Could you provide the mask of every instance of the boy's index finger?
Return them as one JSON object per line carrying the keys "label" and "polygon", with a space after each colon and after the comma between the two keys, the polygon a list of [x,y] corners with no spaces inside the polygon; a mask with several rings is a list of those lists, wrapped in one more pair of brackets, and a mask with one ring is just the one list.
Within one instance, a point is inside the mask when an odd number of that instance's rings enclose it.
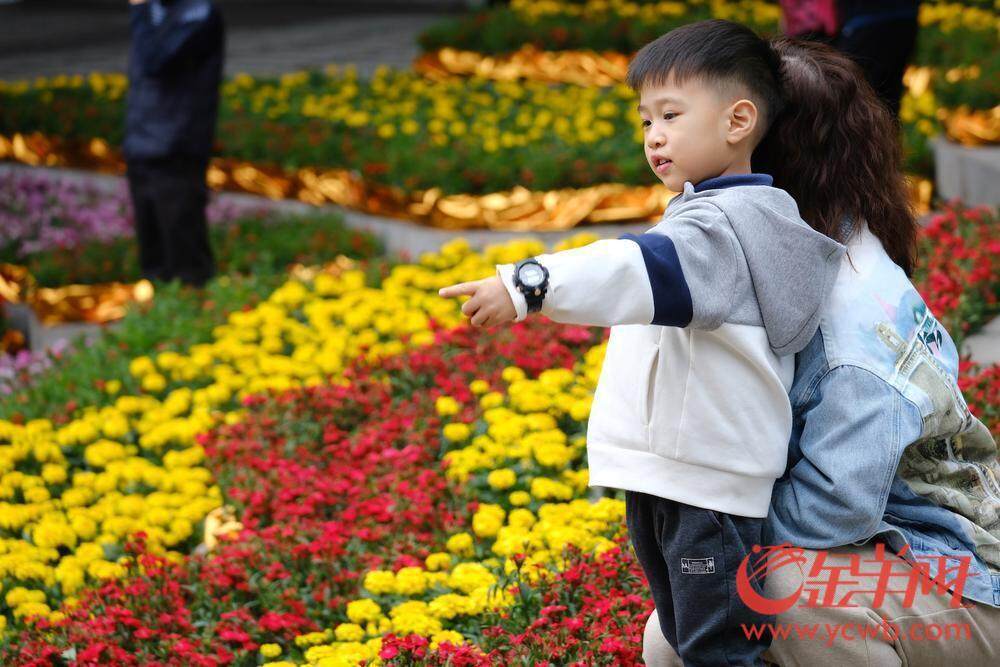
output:
{"label": "boy's index finger", "polygon": [[444,297],[455,297],[463,295],[474,295],[477,289],[477,284],[474,282],[465,282],[449,286],[439,289],[439,296]]}

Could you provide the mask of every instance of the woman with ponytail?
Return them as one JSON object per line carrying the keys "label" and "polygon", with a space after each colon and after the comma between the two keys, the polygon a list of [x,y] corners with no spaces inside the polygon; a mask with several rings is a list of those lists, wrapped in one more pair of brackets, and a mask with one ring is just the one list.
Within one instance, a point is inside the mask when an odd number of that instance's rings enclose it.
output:
{"label": "woman with ponytail", "polygon": [[[751,602],[778,615],[773,625],[743,627],[748,635],[773,644],[763,658],[782,666],[868,665],[874,667],[928,667],[941,664],[992,665],[1000,660],[1000,469],[997,446],[988,429],[970,412],[957,385],[958,355],[954,343],[909,281],[916,259],[916,225],[901,170],[900,146],[894,122],[858,69],[848,58],[821,44],[782,38],[769,43],[777,64],[782,107],[753,156],[754,171],[771,174],[775,186],[792,194],[806,223],[848,247],[809,344],[795,355],[795,375],[790,391],[792,425],[786,473],[774,484],[762,551],[770,556],[764,595]],[[656,611],[647,622],[643,654],[648,665],[702,664],[686,655],[682,661],[664,638]]]}

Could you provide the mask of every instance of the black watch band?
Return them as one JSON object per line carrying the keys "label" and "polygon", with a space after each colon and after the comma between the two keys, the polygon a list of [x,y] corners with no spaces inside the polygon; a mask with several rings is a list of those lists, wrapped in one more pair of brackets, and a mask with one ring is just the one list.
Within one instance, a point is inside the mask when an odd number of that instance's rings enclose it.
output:
{"label": "black watch band", "polygon": [[[534,258],[528,258],[517,263],[514,270],[514,283],[519,292],[524,295],[527,305],[527,313],[540,312],[544,297],[548,287],[548,270]],[[543,281],[540,285],[533,287],[528,286],[522,283],[520,277],[520,270],[522,266],[527,264],[534,264],[541,268],[544,276]]]}

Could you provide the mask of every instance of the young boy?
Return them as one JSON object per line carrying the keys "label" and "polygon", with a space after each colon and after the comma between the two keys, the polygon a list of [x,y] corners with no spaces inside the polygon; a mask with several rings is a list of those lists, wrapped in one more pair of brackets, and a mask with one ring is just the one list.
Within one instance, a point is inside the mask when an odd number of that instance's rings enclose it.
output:
{"label": "young boy", "polygon": [[820,308],[837,273],[844,247],[807,226],[789,194],[771,186],[771,176],[751,173],[751,155],[782,108],[778,63],[768,44],[743,25],[713,20],[680,27],[645,46],[630,64],[628,84],[639,92],[646,161],[662,183],[679,194],[669,203],[661,221],[647,232],[497,267],[497,277],[442,288],[441,296],[471,295],[461,309],[478,328],[524,319],[528,312],[541,312],[555,321],[613,327],[588,426],[587,442],[591,485],[625,489],[629,535],[650,585],[662,632],[687,665],[758,665],[768,640],[748,639],[740,626],[771,621],[748,607],[735,592],[736,570],[760,540],[774,482],[784,472],[792,417],[787,393],[794,374],[793,354],[804,347],[817,328]]}

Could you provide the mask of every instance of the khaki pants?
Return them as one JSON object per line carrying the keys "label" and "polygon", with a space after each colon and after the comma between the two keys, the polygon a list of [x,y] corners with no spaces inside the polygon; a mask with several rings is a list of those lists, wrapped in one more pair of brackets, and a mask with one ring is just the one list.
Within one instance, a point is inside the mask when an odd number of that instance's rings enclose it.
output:
{"label": "khaki pants", "polygon": [[[815,637],[797,636],[794,631],[786,640],[775,638],[765,658],[782,667],[988,667],[1000,664],[1000,609],[981,604],[965,607],[952,607],[950,593],[942,595],[935,590],[917,592],[912,604],[903,607],[903,593],[887,594],[877,607],[874,600],[879,577],[872,573],[874,566],[863,564],[876,559],[875,544],[869,543],[863,546],[830,549],[822,572],[806,581],[802,571],[808,572],[820,552],[805,550],[806,562],[801,568],[791,565],[770,571],[766,583],[767,598],[776,599],[788,596],[805,584],[807,590],[817,588],[817,582],[829,582],[832,566],[845,567],[856,554],[862,563],[861,575],[850,574],[850,583],[830,587],[838,601],[850,590],[853,607],[802,606],[808,595],[803,591],[799,604],[778,616],[776,627],[816,628]],[[655,610],[646,625],[643,654],[646,664],[656,667],[682,667],[682,662],[663,637]],[[883,560],[892,561],[892,572],[906,574],[912,570],[912,566],[886,548]],[[891,589],[906,588],[905,577],[892,578]],[[843,583],[848,578],[846,570],[839,578]],[[874,628],[884,628],[876,636]]]}

